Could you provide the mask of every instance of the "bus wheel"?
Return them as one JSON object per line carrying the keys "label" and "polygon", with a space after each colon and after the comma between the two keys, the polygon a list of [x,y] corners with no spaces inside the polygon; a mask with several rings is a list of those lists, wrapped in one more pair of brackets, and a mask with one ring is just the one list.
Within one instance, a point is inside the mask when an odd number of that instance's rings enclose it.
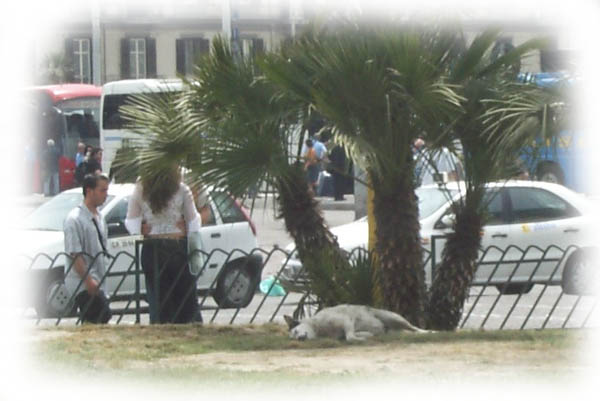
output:
{"label": "bus wheel", "polygon": [[564,175],[562,171],[558,165],[549,163],[545,163],[538,167],[537,175],[537,179],[540,181],[559,184],[564,185]]}

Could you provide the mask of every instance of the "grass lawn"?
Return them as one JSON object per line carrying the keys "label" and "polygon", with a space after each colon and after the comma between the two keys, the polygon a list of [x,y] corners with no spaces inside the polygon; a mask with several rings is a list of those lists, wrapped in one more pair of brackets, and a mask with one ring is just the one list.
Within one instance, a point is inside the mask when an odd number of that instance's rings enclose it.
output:
{"label": "grass lawn", "polygon": [[27,339],[32,360],[45,370],[84,377],[88,371],[115,380],[134,380],[185,387],[210,384],[211,388],[226,388],[241,384],[250,389],[315,386],[331,383],[341,384],[361,380],[390,380],[452,382],[466,379],[479,381],[520,380],[524,378],[542,383],[568,382],[584,374],[591,364],[582,355],[592,330],[492,331],[466,331],[422,334],[395,332],[363,342],[348,342],[326,339],[301,342],[288,339],[285,326],[271,324],[255,326],[179,325],[131,326],[97,326],[89,325],[67,328],[34,328]]}

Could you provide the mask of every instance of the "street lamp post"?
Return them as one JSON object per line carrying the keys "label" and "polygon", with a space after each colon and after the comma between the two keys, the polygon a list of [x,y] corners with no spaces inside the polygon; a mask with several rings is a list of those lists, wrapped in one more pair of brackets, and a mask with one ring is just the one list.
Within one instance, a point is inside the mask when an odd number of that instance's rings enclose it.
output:
{"label": "street lamp post", "polygon": [[99,86],[102,85],[102,59],[101,38],[100,15],[99,5],[98,0],[93,0],[91,12],[92,14],[92,83]]}

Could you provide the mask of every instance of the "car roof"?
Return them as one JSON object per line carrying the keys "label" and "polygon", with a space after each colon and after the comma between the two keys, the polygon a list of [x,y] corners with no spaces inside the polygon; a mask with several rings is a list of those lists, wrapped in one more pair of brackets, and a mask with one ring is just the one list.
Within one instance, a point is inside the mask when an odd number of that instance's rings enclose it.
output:
{"label": "car roof", "polygon": [[[547,190],[561,197],[574,205],[576,208],[588,211],[593,207],[590,201],[582,195],[571,190],[563,185],[541,181],[521,180],[509,180],[505,181],[501,181],[491,182],[486,184],[487,188],[505,188],[515,187],[538,188]],[[458,190],[462,193],[464,193],[466,189],[466,185],[464,181],[458,182],[449,182],[445,184],[445,188],[456,191]],[[420,187],[423,188],[437,188],[444,189],[444,185],[432,184],[431,184]]]}
{"label": "car roof", "polygon": [[[543,188],[548,189],[554,192],[574,192],[561,185],[542,181],[520,180],[508,180],[504,181],[488,182],[485,187],[495,188],[493,187],[526,187]],[[467,187],[464,181],[453,181],[442,184],[430,184],[422,186],[421,188],[441,188],[445,187],[452,190],[463,190]]]}
{"label": "car roof", "polygon": [[[122,184],[114,183],[110,183],[108,190],[108,195],[117,196],[117,197],[130,195],[133,191],[135,184],[131,183],[120,183]],[[68,193],[81,193],[82,190],[81,187],[76,187],[63,192]]]}

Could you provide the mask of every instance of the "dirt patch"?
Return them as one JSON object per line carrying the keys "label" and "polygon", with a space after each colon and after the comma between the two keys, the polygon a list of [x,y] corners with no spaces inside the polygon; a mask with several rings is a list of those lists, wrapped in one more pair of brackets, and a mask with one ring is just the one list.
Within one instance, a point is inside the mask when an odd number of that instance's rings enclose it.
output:
{"label": "dirt patch", "polygon": [[[436,344],[434,348],[429,344],[392,344],[357,347],[346,347],[330,349],[230,352],[215,352],[207,354],[182,356],[161,359],[160,364],[164,366],[210,366],[215,369],[238,372],[273,372],[284,371],[299,375],[338,374],[396,374],[412,376],[417,372],[420,376],[431,377],[442,375],[446,377],[468,375],[474,375],[482,377],[498,375],[516,377],[523,375],[563,376],[569,373],[577,373],[583,368],[572,352],[549,353],[541,347],[515,350],[514,343],[495,343],[493,349],[487,344],[463,343],[461,344]],[[137,362],[137,367],[143,367]]]}

